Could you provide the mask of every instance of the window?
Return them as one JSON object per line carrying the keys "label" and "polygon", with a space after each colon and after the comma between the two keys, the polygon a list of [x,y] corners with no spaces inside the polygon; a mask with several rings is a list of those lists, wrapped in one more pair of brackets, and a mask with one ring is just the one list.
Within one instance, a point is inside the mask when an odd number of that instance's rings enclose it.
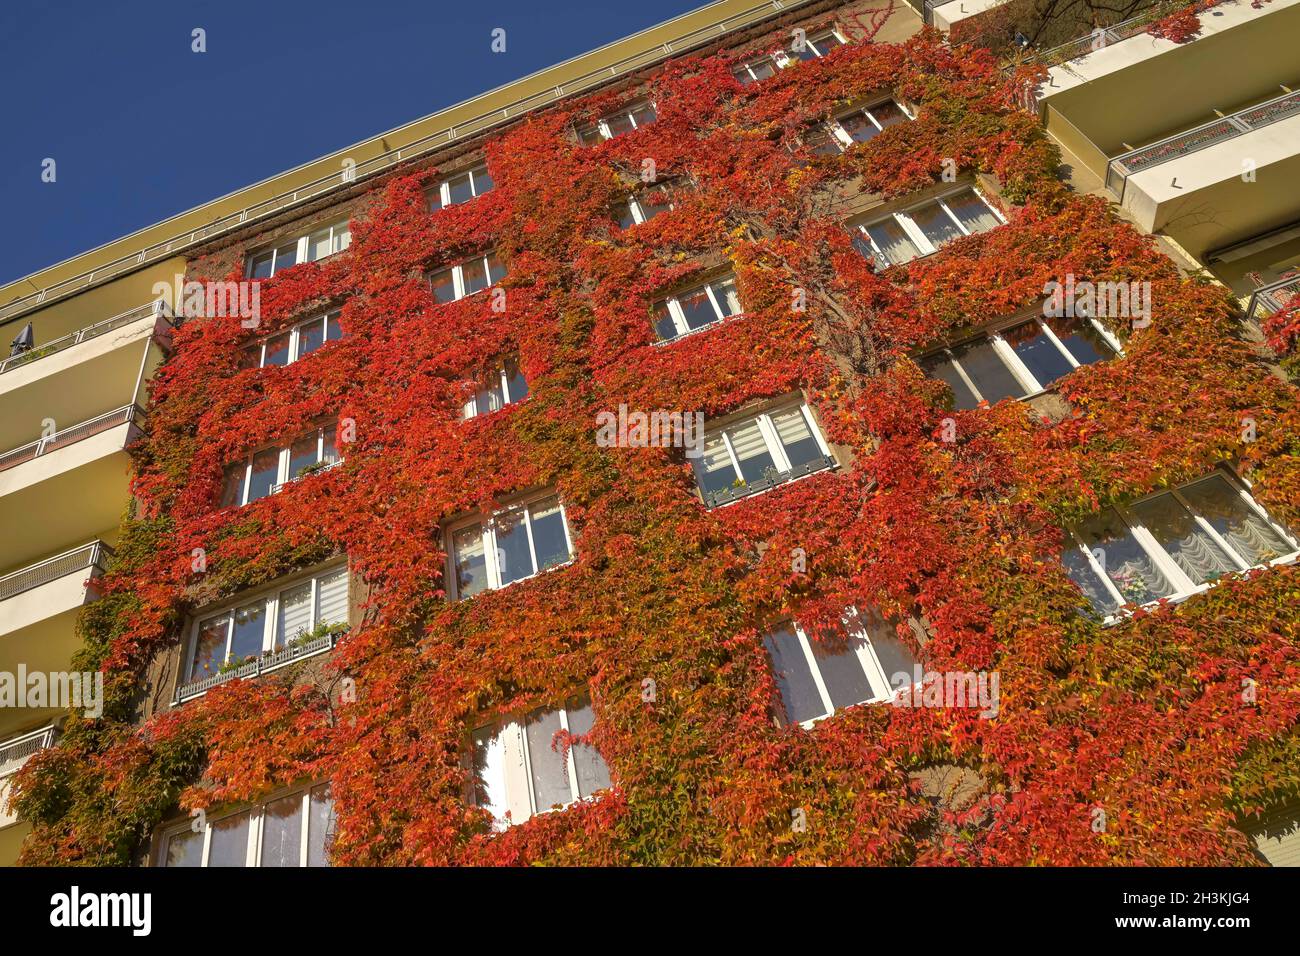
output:
{"label": "window", "polygon": [[657,117],[654,104],[648,101],[639,101],[617,112],[601,118],[595,123],[578,129],[578,139],[583,146],[597,145],[601,142],[653,123]]}
{"label": "window", "polygon": [[1274,523],[1237,480],[1223,471],[1172,490],[1159,492],[1122,507],[1109,507],[1072,532],[1062,558],[1067,572],[1098,612],[1108,617],[1125,605],[1143,605],[1163,599],[1180,599],[1203,590],[1223,575],[1295,558],[1298,543],[1280,524]]}
{"label": "window", "polygon": [[334,821],[333,803],[328,782],[273,798],[257,806],[210,819],[200,832],[193,832],[193,820],[163,835],[160,862],[164,867],[329,867],[329,852],[333,837]]}
{"label": "window", "polygon": [[1022,398],[1042,391],[1075,368],[1111,358],[1121,352],[1120,344],[1098,320],[1073,317],[1031,319],[932,354],[922,359],[921,364],[928,377],[944,380],[953,390],[955,409],[973,409],[982,401],[992,404],[1006,397]]}
{"label": "window", "polygon": [[445,207],[465,202],[489,191],[494,188],[494,182],[483,163],[470,169],[445,179],[431,187],[427,192],[431,210],[436,211]]}
{"label": "window", "polygon": [[481,728],[473,734],[474,804],[492,812],[498,831],[552,809],[566,807],[611,786],[610,771],[598,751],[590,744],[575,742],[566,748],[562,734],[585,737],[594,727],[594,714],[588,699],[579,699],[558,710],[537,709],[519,721],[508,721]]}
{"label": "window", "polygon": [[706,429],[702,456],[692,459],[696,480],[706,505],[711,508],[739,498],[758,493],[798,477],[834,466],[835,462],[806,404],[796,401],[734,421],[726,426]]}
{"label": "window", "polygon": [[646,222],[665,211],[670,210],[674,207],[665,188],[645,191],[630,198],[628,202],[619,212],[619,228],[624,229]]}
{"label": "window", "polygon": [[227,466],[220,507],[241,506],[281,490],[285,485],[302,477],[337,465],[343,459],[337,448],[337,428],[335,422],[309,430],[286,447],[272,447],[255,452],[248,460]]}
{"label": "window", "polygon": [[880,268],[902,264],[916,258],[934,253],[945,243],[961,236],[987,231],[1003,223],[1002,217],[973,189],[967,189],[882,218],[857,225],[855,242],[861,252],[874,260]]}
{"label": "window", "polygon": [[733,68],[732,73],[740,83],[746,86],[774,75],[782,67],[778,62],[776,54],[769,54],[739,65]]}
{"label": "window", "polygon": [[314,317],[287,330],[247,346],[242,354],[241,368],[254,368],[272,366],[284,366],[300,359],[313,352],[329,341],[341,339],[344,335],[340,322],[340,312],[336,310],[323,315]]}
{"label": "window", "polygon": [[809,138],[809,143],[817,155],[832,155],[842,152],[855,144],[869,141],[889,126],[908,121],[913,118],[907,110],[892,98],[865,108],[859,108],[828,121],[823,128],[819,136],[816,130]]}
{"label": "window", "polygon": [[521,401],[528,396],[529,390],[527,382],[515,359],[510,358],[500,368],[490,375],[487,382],[480,383],[473,396],[464,405],[462,417],[466,419],[495,412],[508,404]]}
{"label": "window", "polygon": [[508,275],[505,267],[495,253],[490,253],[472,259],[460,264],[433,272],[428,276],[436,303],[449,303],[474,294],[497,284]]}
{"label": "window", "polygon": [[216,676],[229,667],[280,649],[315,633],[318,628],[342,627],[348,624],[348,569],[343,565],[329,568],[279,589],[244,600],[238,605],[217,613],[196,618],[190,635],[186,681],[191,682]]}
{"label": "window", "polygon": [[790,45],[792,55],[802,61],[806,61],[826,56],[829,52],[837,47],[842,46],[845,42],[836,30],[828,30],[806,37],[802,50],[793,49],[795,42],[792,38]]}
{"label": "window", "polygon": [[734,277],[727,275],[687,290],[658,303],[654,310],[655,331],[662,341],[670,341],[706,327],[740,313],[741,309]]}
{"label": "window", "polygon": [[501,588],[572,560],[574,554],[564,509],[556,495],[550,494],[508,507],[486,519],[475,519],[453,525],[449,533],[451,545],[448,556],[449,595],[454,599],[468,598],[485,590]]}
{"label": "window", "polygon": [[279,272],[300,262],[316,261],[348,248],[351,239],[349,221],[344,219],[302,236],[289,240],[275,247],[256,252],[249,259],[247,269],[248,277],[255,279],[269,278]]}
{"label": "window", "polygon": [[[895,636],[887,623],[876,613],[861,615],[851,608],[841,633],[820,639],[811,637],[794,622],[785,623],[764,636],[763,641],[769,655],[788,723],[808,726],[838,710],[859,704],[888,700],[895,690],[913,683],[916,660],[908,647]],[[898,674],[906,675],[904,683],[897,678]]]}

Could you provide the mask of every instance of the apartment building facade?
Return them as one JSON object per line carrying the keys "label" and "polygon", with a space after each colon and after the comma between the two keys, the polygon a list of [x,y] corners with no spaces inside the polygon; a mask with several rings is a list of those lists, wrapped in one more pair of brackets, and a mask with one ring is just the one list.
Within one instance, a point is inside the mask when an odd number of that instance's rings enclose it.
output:
{"label": "apartment building facade", "polygon": [[[109,716],[91,720],[58,706],[0,708],[0,774],[57,744],[69,761],[35,761],[20,787],[35,819],[0,817],[0,863],[68,861],[184,866],[413,862],[1252,862],[1294,863],[1298,847],[1285,756],[1296,725],[1285,594],[1298,550],[1283,435],[1295,425],[1294,392],[1236,332],[1283,308],[1293,284],[1297,195],[1285,185],[1299,143],[1281,57],[1244,54],[1300,35],[1294,2],[1225,8],[1196,38],[1179,44],[1120,28],[1044,55],[1030,113],[996,58],[953,51],[922,25],[946,26],[933,4],[722,1],[54,267],[0,310],[18,345],[0,370],[12,451],[0,458],[0,506],[9,534],[0,568],[0,672],[106,671]],[[1213,720],[1224,748],[1188,749],[1246,796],[1151,805],[1153,753]],[[111,809],[88,798],[50,810],[53,789],[92,790],[95,758],[127,751],[145,768]],[[1011,691],[972,706],[940,696],[942,719],[885,703],[907,687],[919,702],[931,671]],[[1075,301],[1096,283],[1148,288],[1120,312]],[[1085,692],[1076,740],[1058,717],[1086,672],[1123,693]],[[1191,685],[1161,691],[1162,667],[1222,674]],[[1229,289],[1248,322],[1228,313],[1193,271]],[[1199,636],[1167,661],[1151,647],[1184,632]],[[1219,640],[1214,622],[1243,608],[1234,643]],[[1230,91],[1206,62],[1241,64]],[[1123,768],[1097,768],[1091,747],[1122,755]],[[212,310],[211,289],[254,308]],[[1058,181],[1051,145],[1061,148],[1070,189]],[[1031,760],[1027,740],[1062,748]],[[1064,297],[1045,308],[1046,276]],[[1140,647],[1163,664],[1135,667]]]}

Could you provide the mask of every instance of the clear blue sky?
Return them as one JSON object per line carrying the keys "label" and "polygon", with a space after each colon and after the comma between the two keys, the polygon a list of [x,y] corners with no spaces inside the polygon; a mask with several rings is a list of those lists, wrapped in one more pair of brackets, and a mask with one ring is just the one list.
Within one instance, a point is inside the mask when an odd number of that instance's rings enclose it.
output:
{"label": "clear blue sky", "polygon": [[[0,231],[0,282],[7,282],[278,172],[705,4],[705,0],[651,0],[645,3],[616,3],[609,0],[467,0],[363,0],[290,3],[273,0],[79,0],[0,0],[0,206],[5,212],[5,228]],[[207,53],[191,52],[191,30],[206,29]],[[506,53],[491,52],[491,30],[506,29]],[[56,160],[56,182],[41,182],[42,161]]]}

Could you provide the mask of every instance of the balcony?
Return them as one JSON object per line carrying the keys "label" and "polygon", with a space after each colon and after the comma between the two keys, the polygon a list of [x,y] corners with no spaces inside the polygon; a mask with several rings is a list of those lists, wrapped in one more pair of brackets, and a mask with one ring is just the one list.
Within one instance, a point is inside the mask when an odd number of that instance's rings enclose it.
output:
{"label": "balcony", "polygon": [[292,643],[236,665],[225,668],[210,676],[177,685],[172,702],[177,705],[201,696],[216,687],[236,679],[253,679],[263,674],[280,669],[294,663],[333,650],[344,630],[330,632]]}
{"label": "balcony", "polygon": [[[12,671],[21,663],[30,671],[66,671],[74,651],[81,646],[74,629],[75,619],[81,608],[99,596],[90,579],[101,575],[113,552],[103,541],[93,541],[81,546],[4,575],[0,580],[0,669]],[[0,735],[16,730],[17,721],[54,717],[57,711],[39,712],[30,710],[0,709]]]}
{"label": "balcony", "polygon": [[[53,745],[57,736],[56,727],[50,726],[0,743],[0,831],[18,822],[16,816],[6,808],[10,780],[34,754]],[[6,864],[2,854],[0,854],[0,865]]]}
{"label": "balcony", "polygon": [[1300,275],[1295,275],[1263,286],[1255,291],[1250,297],[1245,309],[1247,320],[1258,324],[1280,310],[1291,300],[1300,295]]}
{"label": "balcony", "polygon": [[5,533],[0,538],[0,568],[17,566],[79,539],[83,540],[116,527],[129,497],[129,459],[125,449],[138,437],[143,415],[135,405],[124,405],[0,453],[0,523]]}
{"label": "balcony", "polygon": [[760,479],[746,483],[740,483],[715,491],[704,491],[703,496],[706,507],[710,509],[763,493],[771,489],[821,471],[832,469],[837,465],[832,455],[822,455],[802,464],[794,466],[790,471],[770,470]]}

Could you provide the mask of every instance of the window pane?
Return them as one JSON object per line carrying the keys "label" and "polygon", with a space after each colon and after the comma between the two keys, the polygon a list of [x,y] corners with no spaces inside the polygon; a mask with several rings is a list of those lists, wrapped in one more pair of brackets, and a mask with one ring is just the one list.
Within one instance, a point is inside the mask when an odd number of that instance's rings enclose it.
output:
{"label": "window pane", "polygon": [[996,351],[992,343],[984,338],[953,348],[952,353],[960,365],[979,391],[983,399],[992,404],[1006,397],[1021,397],[1028,393],[1011,372]]}
{"label": "window pane", "polygon": [[905,263],[919,256],[921,252],[907,235],[900,224],[892,218],[866,225],[864,229],[879,252],[873,255],[879,266],[884,267],[893,264]]}
{"label": "window pane", "polygon": [[308,243],[307,261],[315,261],[330,255],[333,250],[332,245],[332,233],[330,228],[326,227],[313,233],[309,236]]}
{"label": "window pane", "polygon": [[190,669],[189,680],[196,680],[215,675],[225,661],[230,620],[229,614],[201,623],[197,636],[194,659]]}
{"label": "window pane", "polygon": [[831,50],[843,44],[837,35],[830,33],[814,38],[809,41],[809,45],[814,46],[818,54],[822,56],[826,55]]}
{"label": "window pane", "polygon": [[325,341],[324,319],[322,318],[303,325],[298,328],[298,343],[297,358],[301,358],[319,348]]}
{"label": "window pane", "polygon": [[431,275],[430,279],[433,295],[436,302],[441,303],[448,303],[456,300],[452,269],[443,269]]}
{"label": "window pane", "polygon": [[945,355],[937,355],[922,361],[921,366],[928,377],[944,381],[950,386],[954,397],[953,408],[960,410],[974,409],[978,404],[978,399],[961,377],[952,361]]}
{"label": "window pane", "polygon": [[932,203],[913,210],[909,210],[907,214],[936,249],[963,233],[938,203]]}
{"label": "window pane", "polygon": [[778,71],[774,60],[770,57],[765,57],[760,60],[749,65],[749,72],[754,80],[762,80],[774,75]]}
{"label": "window pane", "polygon": [[507,383],[508,402],[521,402],[529,393],[529,388],[525,377],[516,360],[508,359],[505,363],[505,375]]}
{"label": "window pane", "polygon": [[580,129],[578,133],[580,141],[584,146],[590,146],[598,144],[602,142],[604,138],[598,126],[591,126]]}
{"label": "window pane", "polygon": [[913,684],[917,660],[907,645],[894,634],[889,626],[881,622],[880,626],[872,628],[869,638],[870,646],[883,674],[891,689]]}
{"label": "window pane", "polygon": [[628,114],[619,114],[605,119],[605,124],[611,138],[621,135],[630,131],[634,128],[631,118]]}
{"label": "window pane", "polygon": [[[595,747],[589,744],[574,743],[571,750],[576,769],[579,795],[584,798],[591,796],[596,791],[609,788],[612,784],[607,765]],[[575,736],[586,736],[594,727],[594,713],[590,703],[585,701],[580,704],[567,707],[567,713],[569,732]]]}
{"label": "window pane", "polygon": [[733,451],[738,462],[743,478],[747,483],[760,480],[767,474],[775,474],[777,470],[775,463],[768,450],[757,420],[752,420],[726,430],[731,442]]}
{"label": "window pane", "polygon": [[298,867],[301,863],[302,815],[303,794],[295,794],[272,801],[264,805],[262,817],[262,842],[260,863],[261,867]]}
{"label": "window pane", "polygon": [[350,246],[351,236],[349,223],[342,223],[335,226],[333,230],[333,252],[339,252],[345,250]]}
{"label": "window pane", "polygon": [[706,289],[702,287],[677,296],[677,300],[685,320],[688,329],[696,329],[715,321],[719,318],[710,301]]}
{"label": "window pane", "polygon": [[1173,558],[1183,572],[1196,584],[1214,581],[1224,573],[1238,569],[1237,565],[1198,523],[1187,509],[1168,491],[1134,504],[1128,509]]}
{"label": "window pane", "polygon": [[808,666],[799,638],[790,627],[783,627],[762,638],[771,658],[775,680],[790,723],[798,723],[822,716],[827,712]]}
{"label": "window pane", "polygon": [[871,107],[868,111],[881,127],[885,128],[908,120],[908,116],[896,102],[890,100]]}
{"label": "window pane", "polygon": [[716,301],[721,309],[724,317],[729,317],[739,313],[741,309],[735,282],[733,276],[711,282],[711,286]]}
{"label": "window pane", "polygon": [[262,362],[262,366],[283,366],[289,364],[291,332],[286,331],[270,338],[266,343],[265,354]]}
{"label": "window pane", "polygon": [[738,478],[722,438],[719,434],[706,438],[702,456],[691,460],[697,483],[704,493],[714,493],[733,486]]}
{"label": "window pane", "polygon": [[456,586],[457,595],[462,598],[476,594],[488,587],[488,583],[482,530],[477,524],[456,531],[453,536],[453,548],[457,579]]}
{"label": "window pane", "polygon": [[1113,613],[1119,606],[1088,560],[1073,539],[1068,539],[1063,549],[1062,562],[1069,577],[1078,586],[1095,610],[1104,616]]}
{"label": "window pane", "polygon": [[644,103],[633,107],[630,112],[633,119],[638,127],[644,126],[654,122],[657,118],[656,112],[652,104],[648,103]]}
{"label": "window pane", "polygon": [[452,178],[448,182],[448,190],[450,194],[449,204],[456,204],[465,202],[474,197],[470,174],[467,172]]}
{"label": "window pane", "polygon": [[317,624],[333,625],[348,623],[348,584],[349,580],[347,567],[344,567],[322,575],[318,580],[316,618]]}
{"label": "window pane", "polygon": [[1252,565],[1264,564],[1296,550],[1272,526],[1244,501],[1240,493],[1223,476],[1215,475],[1180,489],[1180,493],[1199,514],[1221,535],[1226,539],[1232,548]]}
{"label": "window pane", "polygon": [[213,867],[242,867],[247,866],[250,815],[248,811],[225,818],[212,824],[208,866]]}
{"label": "window pane", "polygon": [[288,476],[290,480],[302,476],[306,469],[311,468],[319,463],[319,434],[316,430],[295,441],[291,446]]}
{"label": "window pane", "polygon": [[1113,508],[1108,508],[1078,529],[1078,537],[1094,555],[1105,572],[1127,603],[1141,604],[1174,594],[1173,587]]}
{"label": "window pane", "polygon": [[464,291],[465,296],[473,294],[488,287],[489,283],[486,265],[483,258],[477,258],[467,262],[461,267]]}
{"label": "window pane", "polygon": [[835,709],[847,707],[872,699],[875,695],[856,651],[866,641],[858,635],[834,635],[835,639],[819,640],[809,637],[809,642],[821,677]]}
{"label": "window pane", "polygon": [[665,191],[649,192],[637,201],[644,221],[649,221],[661,213],[670,209],[670,202]]}
{"label": "window pane", "polygon": [[562,730],[559,711],[543,712],[539,710],[530,715],[525,727],[532,785],[536,808],[539,812],[550,808],[569,804],[573,800],[567,771],[567,761],[560,748],[553,748],[554,735]]}
{"label": "window pane", "polygon": [[266,621],[266,602],[262,600],[237,609],[234,613],[234,626],[231,641],[230,662],[238,662],[250,657],[258,656],[263,653]]}
{"label": "window pane", "polygon": [[535,572],[524,526],[524,509],[516,509],[494,517],[496,548],[496,558],[502,586],[531,575]]}
{"label": "window pane", "polygon": [[274,250],[269,250],[253,257],[248,268],[249,277],[255,279],[265,279],[271,277],[273,268],[274,256]]}
{"label": "window pane", "polygon": [[329,784],[322,784],[313,788],[310,793],[309,817],[308,852],[307,865],[311,867],[322,867],[329,866],[329,851],[333,836],[334,822],[334,814],[333,803]]}
{"label": "window pane", "polygon": [[326,341],[334,341],[342,338],[344,334],[341,324],[341,313],[337,312],[333,312],[328,315],[326,319]]}
{"label": "window pane", "polygon": [[296,264],[297,260],[297,256],[298,244],[297,240],[292,240],[275,251],[274,273],[278,273]]}
{"label": "window pane", "polygon": [[619,228],[625,230],[636,224],[637,220],[634,214],[632,201],[618,208],[618,222]]}
{"label": "window pane", "polygon": [[238,505],[243,502],[243,488],[247,468],[246,463],[241,463],[229,466],[225,469],[223,477],[223,486],[220,507],[228,507]]}
{"label": "window pane", "polygon": [[873,121],[862,112],[859,111],[844,117],[839,120],[840,125],[849,136],[856,142],[867,142],[878,134],[879,130]]}
{"label": "window pane", "polygon": [[1074,368],[1036,320],[1003,332],[1002,336],[1033,375],[1044,389]]}
{"label": "window pane", "polygon": [[473,170],[474,192],[476,196],[481,195],[494,188],[494,181],[484,165]]}
{"label": "window pane", "polygon": [[202,863],[203,833],[195,833],[191,829],[168,835],[164,863],[164,867],[200,867]]}
{"label": "window pane", "polygon": [[678,336],[677,327],[666,303],[661,303],[655,309],[655,331],[661,340],[670,340]]}
{"label": "window pane", "polygon": [[831,156],[840,154],[843,148],[839,140],[824,127],[818,127],[808,132],[804,138],[806,144],[816,156]]}
{"label": "window pane", "polygon": [[341,460],[342,456],[338,448],[337,435],[337,424],[331,424],[323,427],[321,441],[321,460],[328,465]]}
{"label": "window pane", "polygon": [[952,212],[967,230],[972,233],[986,231],[1001,225],[1001,222],[986,203],[973,190],[967,190],[955,196],[947,197],[945,201]]}
{"label": "window pane", "polygon": [[534,547],[538,565],[540,570],[568,561],[571,556],[565,532],[564,520],[558,499],[552,498],[529,506]]}
{"label": "window pane", "polygon": [[271,489],[278,481],[280,451],[274,448],[261,451],[254,455],[247,498],[250,502],[271,493]]}
{"label": "window pane", "polygon": [[1080,365],[1085,365],[1114,357],[1114,351],[1094,325],[1088,319],[1064,317],[1059,318],[1049,317],[1044,320]]}
{"label": "window pane", "polygon": [[794,408],[772,414],[773,424],[793,468],[822,457],[822,452],[800,408]]}
{"label": "window pane", "polygon": [[442,197],[442,184],[438,183],[427,189],[425,193],[431,212],[435,212],[443,208]]}
{"label": "window pane", "polygon": [[279,602],[279,609],[276,633],[276,648],[282,647],[309,633],[312,627],[312,585],[310,581],[281,592]]}
{"label": "window pane", "polygon": [[506,757],[501,726],[491,726],[478,729],[473,735],[473,802],[475,806],[488,810],[500,826],[504,828],[508,806],[506,790]]}

